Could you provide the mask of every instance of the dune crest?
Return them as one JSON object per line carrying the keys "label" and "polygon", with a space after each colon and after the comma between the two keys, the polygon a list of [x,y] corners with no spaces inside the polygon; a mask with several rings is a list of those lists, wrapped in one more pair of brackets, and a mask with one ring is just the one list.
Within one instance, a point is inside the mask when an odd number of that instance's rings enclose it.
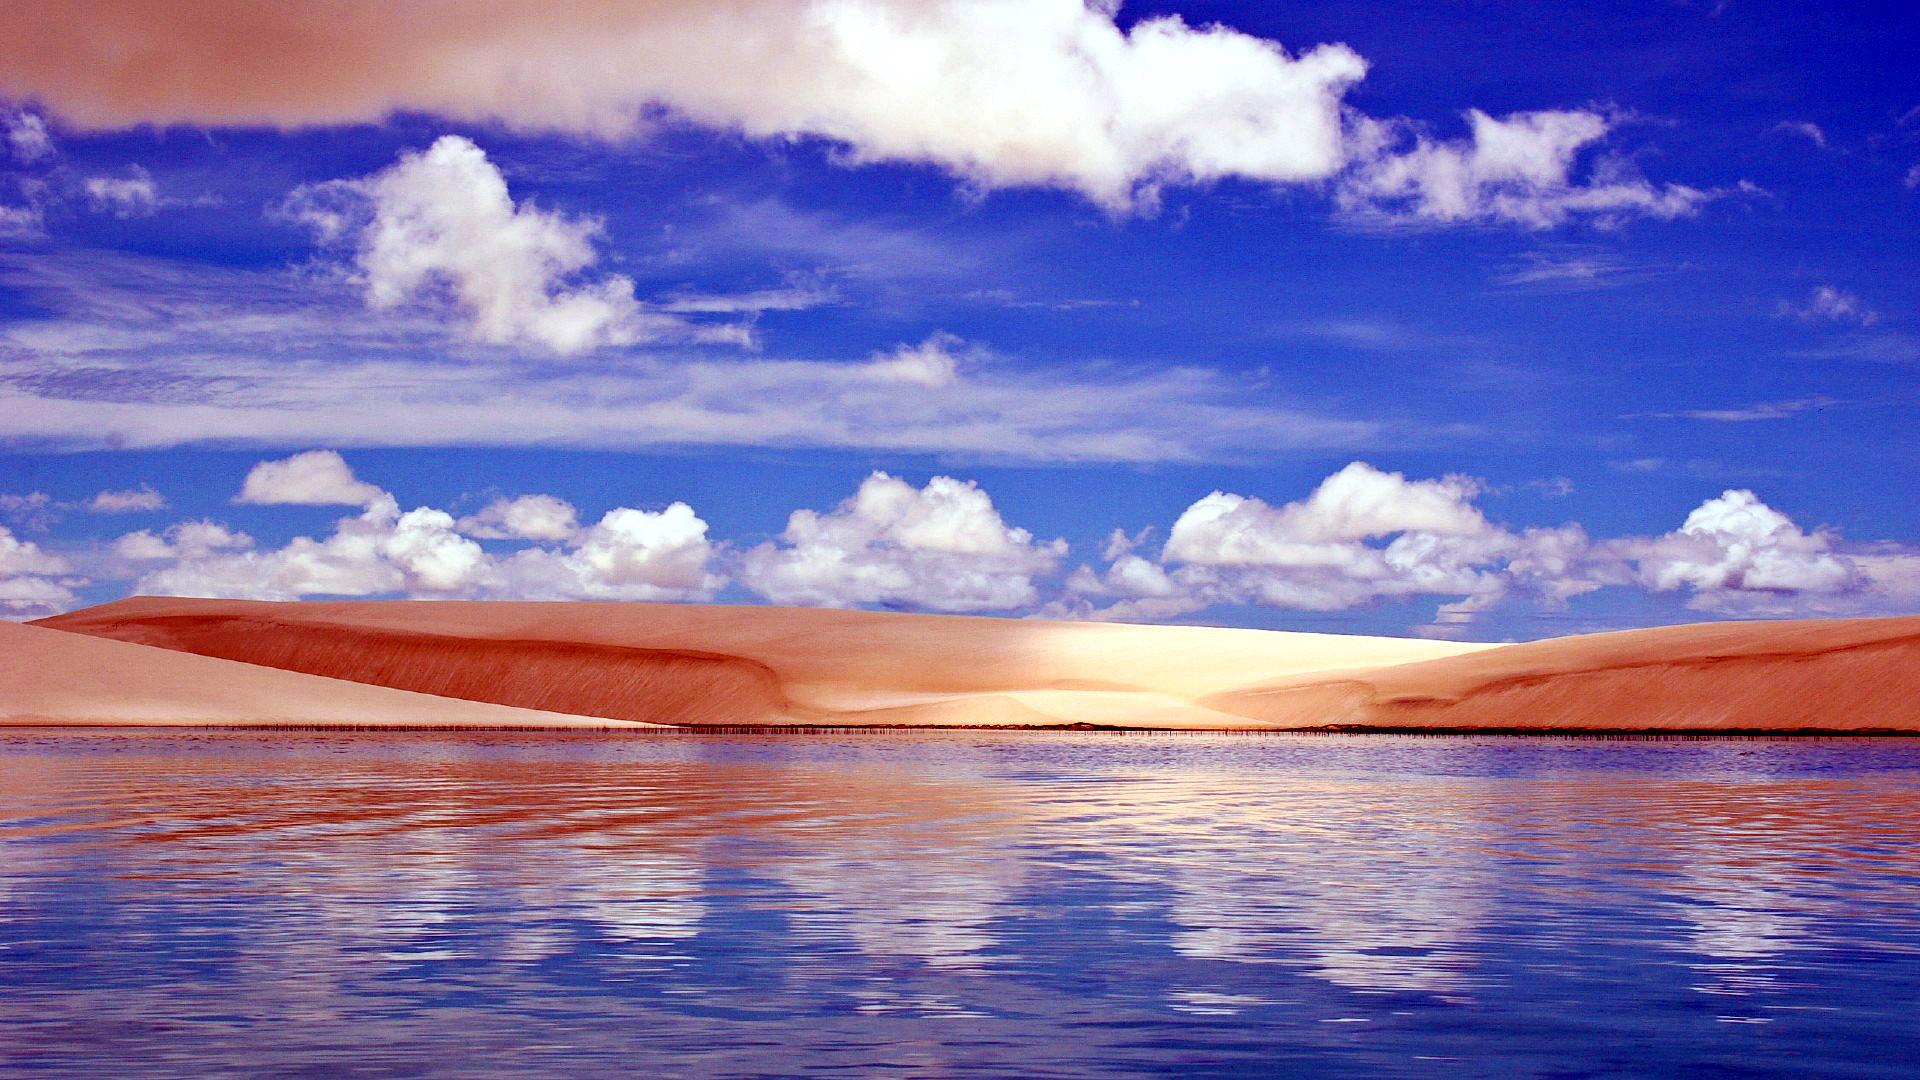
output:
{"label": "dune crest", "polygon": [[174,614],[114,626],[111,638],[253,665],[444,697],[543,711],[654,724],[765,724],[787,717],[789,710],[777,678],[763,665],[738,657],[669,649],[637,648],[592,642],[456,636],[372,627],[351,627],[268,617]]}
{"label": "dune crest", "polygon": [[351,727],[417,726],[471,728],[639,727],[645,726],[433,696],[293,672],[28,625],[0,622],[0,724]]}
{"label": "dune crest", "polygon": [[1460,655],[1488,646],[1418,640],[1195,627],[1166,627],[748,606],[486,601],[261,602],[170,598],[133,598],[41,621],[44,626],[296,671],[500,704],[654,722],[706,725],[1070,726],[1224,728],[1249,726],[1248,719],[1198,704],[1198,699],[1265,679],[1305,672]]}
{"label": "dune crest", "polygon": [[1349,726],[1369,728],[1729,731],[1920,731],[1920,618],[1902,618],[1699,624],[1536,641],[1476,654],[1342,674],[1291,678],[1209,697],[1204,704],[1269,726]]}
{"label": "dune crest", "polygon": [[449,601],[267,602],[138,597],[41,621],[45,627],[272,669],[467,702],[610,720],[692,726],[734,725],[1103,727],[1169,729],[1326,729],[1657,731],[1920,731],[1920,617],[1704,624],[1581,636],[1504,646],[1339,635],[714,605]]}

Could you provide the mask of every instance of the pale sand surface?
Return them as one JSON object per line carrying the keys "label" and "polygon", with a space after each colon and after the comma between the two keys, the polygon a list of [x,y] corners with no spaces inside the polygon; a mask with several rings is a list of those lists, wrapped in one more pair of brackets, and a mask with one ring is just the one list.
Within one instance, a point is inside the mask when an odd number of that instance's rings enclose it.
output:
{"label": "pale sand surface", "polygon": [[1205,704],[1270,726],[1347,725],[1408,728],[1610,730],[1875,730],[1920,731],[1920,617],[1699,624],[1562,638],[1508,646],[1476,654],[1364,671],[1286,678],[1212,697]]}
{"label": "pale sand surface", "polygon": [[257,666],[32,626],[0,622],[0,724],[85,725],[283,726],[596,727],[636,725],[433,696]]}
{"label": "pale sand surface", "polygon": [[1195,704],[1199,698],[1290,674],[1422,660],[1477,651],[1488,646],[1388,638],[743,606],[518,602],[259,602],[138,597],[45,620],[44,625],[254,663],[465,698],[589,715],[696,724],[1102,725],[1195,728],[1250,727],[1248,719]]}
{"label": "pale sand surface", "polygon": [[590,603],[452,602],[259,602],[139,597],[44,620],[47,626],[293,671],[557,713],[694,725],[1101,726],[1182,729],[1357,727],[1542,730],[1920,730],[1920,618],[1700,624],[1497,646],[1354,636],[759,607]]}

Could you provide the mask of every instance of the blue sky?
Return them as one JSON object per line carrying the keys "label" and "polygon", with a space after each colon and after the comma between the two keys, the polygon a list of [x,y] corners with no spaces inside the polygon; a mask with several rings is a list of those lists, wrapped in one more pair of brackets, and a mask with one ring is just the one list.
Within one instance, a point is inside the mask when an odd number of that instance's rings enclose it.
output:
{"label": "blue sky", "polygon": [[1062,0],[903,5],[884,0],[748,0],[701,15],[628,6],[484,4],[438,22],[372,4],[334,22],[205,0],[171,14],[28,4],[0,18],[0,370],[0,600],[18,618],[148,590],[253,596],[456,596],[776,602],[1507,638],[1696,619],[1920,611],[1920,465],[1910,433],[1920,352],[1920,17],[1894,7],[1662,2],[1568,5],[1546,19],[1417,5],[1126,4],[1115,12]]}

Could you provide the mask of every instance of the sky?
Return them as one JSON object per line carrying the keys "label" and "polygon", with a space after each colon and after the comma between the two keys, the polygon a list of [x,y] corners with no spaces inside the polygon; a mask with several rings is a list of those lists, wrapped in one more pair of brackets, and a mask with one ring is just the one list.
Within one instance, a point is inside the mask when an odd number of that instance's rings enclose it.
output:
{"label": "sky", "polygon": [[1920,392],[1920,12],[1895,6],[1641,0],[1560,5],[1545,19],[1493,5],[1094,3],[1071,0],[726,0],[716,3],[473,3],[24,2],[0,8],[0,614],[25,619],[130,595],[571,599],[794,604],[1509,640],[1706,619],[1920,613]]}

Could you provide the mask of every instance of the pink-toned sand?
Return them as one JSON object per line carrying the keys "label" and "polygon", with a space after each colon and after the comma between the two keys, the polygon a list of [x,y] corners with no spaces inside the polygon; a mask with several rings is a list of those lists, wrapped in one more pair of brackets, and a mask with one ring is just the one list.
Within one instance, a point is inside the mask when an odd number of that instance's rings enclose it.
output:
{"label": "pink-toned sand", "polygon": [[1506,646],[1475,654],[1355,672],[1291,677],[1210,697],[1205,704],[1265,726],[1346,725],[1375,728],[1733,731],[1920,731],[1920,617],[1701,624],[1569,637]]}
{"label": "pink-toned sand", "polygon": [[490,602],[258,602],[137,597],[41,621],[41,626],[314,676],[571,716],[685,725],[1092,726],[1185,729],[1361,727],[1546,730],[1920,730],[1920,618],[1705,624],[1496,646],[1354,636],[732,606]]}
{"label": "pink-toned sand", "polygon": [[641,726],[423,694],[259,666],[33,626],[0,622],[0,723],[58,725],[307,726],[409,726],[505,728]]}
{"label": "pink-toned sand", "polygon": [[1195,704],[1199,698],[1294,673],[1445,657],[1485,647],[1428,641],[1208,628],[1138,626],[764,607],[591,603],[471,602],[264,602],[135,598],[44,620],[40,625],[251,663],[448,696],[585,715],[678,724],[1096,725],[1183,728],[1248,727],[1247,719]]}

